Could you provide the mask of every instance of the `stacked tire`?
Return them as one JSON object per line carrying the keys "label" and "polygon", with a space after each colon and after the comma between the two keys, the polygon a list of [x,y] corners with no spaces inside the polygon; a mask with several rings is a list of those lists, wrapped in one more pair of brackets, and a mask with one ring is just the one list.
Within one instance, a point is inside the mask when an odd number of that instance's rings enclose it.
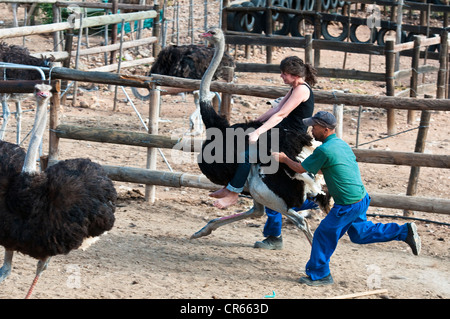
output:
{"label": "stacked tire", "polygon": [[[257,12],[229,12],[227,16],[227,26],[228,30],[241,32],[260,33],[265,32],[265,23],[266,19],[265,15],[265,11]],[[305,22],[309,24],[315,21],[307,15],[303,18],[298,18],[298,15],[279,12],[272,14],[272,18],[275,23],[275,30],[273,30],[273,34],[280,35],[287,35],[290,33],[294,36],[304,36],[297,26],[301,23]],[[316,0],[272,0],[272,5],[276,7],[282,7],[305,11],[314,11],[315,4]],[[266,7],[266,0],[252,0],[237,4],[233,4],[229,7]],[[322,9],[327,10],[333,8],[341,7],[347,2],[338,0],[322,0]]]}
{"label": "stacked tire", "polygon": [[[345,41],[348,37],[352,43],[376,43],[381,46],[385,46],[385,40],[388,34],[396,31],[385,28],[371,28],[367,37],[367,32],[362,32],[365,36],[361,35],[361,30],[369,27],[365,24],[355,24],[349,25],[349,22],[339,17],[333,21],[321,20],[321,34],[325,40],[340,41]],[[292,14],[281,12],[274,12],[272,17],[274,28],[271,34],[280,35],[286,35],[290,34],[295,37],[305,37],[305,33],[312,33],[315,39],[314,28],[315,20],[313,15],[307,14]],[[229,12],[227,16],[227,24],[228,30],[242,32],[255,33],[259,34],[266,31],[266,13],[263,9],[262,11],[244,12]],[[334,9],[343,6],[348,2],[339,0],[272,0],[272,5],[276,7],[281,7],[304,11],[314,11],[316,1],[322,1],[322,10]],[[236,4],[232,4],[231,7],[266,7],[266,0],[251,0]],[[401,42],[407,42],[412,41],[415,34],[411,32],[407,34],[403,31],[401,37]],[[429,51],[432,52],[439,49],[439,45],[429,46]],[[428,0],[429,3],[439,4],[443,4],[443,0]]]}

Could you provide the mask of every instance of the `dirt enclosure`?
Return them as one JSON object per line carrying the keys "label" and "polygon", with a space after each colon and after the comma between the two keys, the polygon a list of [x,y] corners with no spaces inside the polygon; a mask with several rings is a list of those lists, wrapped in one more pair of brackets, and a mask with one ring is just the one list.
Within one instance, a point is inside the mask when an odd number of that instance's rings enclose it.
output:
{"label": "dirt enclosure", "polygon": [[[190,236],[204,226],[211,219],[240,212],[252,206],[252,200],[242,197],[238,204],[225,210],[214,209],[207,190],[156,187],[156,203],[150,204],[144,200],[145,185],[115,182],[120,197],[114,228],[86,251],[74,251],[67,255],[54,257],[35,288],[32,298],[41,299],[199,299],[262,299],[270,295],[280,299],[326,298],[381,289],[387,291],[364,298],[406,298],[445,299],[450,297],[450,239],[448,226],[424,221],[416,221],[422,240],[422,255],[413,256],[409,247],[403,242],[362,245],[352,244],[345,234],[331,260],[331,269],[335,285],[319,288],[308,287],[297,283],[309,258],[310,246],[303,233],[287,222],[283,226],[284,249],[278,252],[253,249],[254,241],[261,240],[265,217],[237,222],[219,229],[207,237],[191,240]],[[61,109],[60,123],[93,127],[108,127],[124,130],[145,131],[120,89],[118,111],[112,112],[113,91],[106,86],[80,83],[82,89],[76,106],[72,108],[70,99]],[[142,148],[61,139],[59,159],[87,157],[102,164],[145,167],[146,150]],[[410,167],[360,163],[363,180],[369,192],[405,194]],[[168,136],[180,136],[188,130],[188,118],[194,109],[193,96],[162,96],[159,133]],[[34,277],[36,260],[16,253],[11,274],[0,286],[0,298],[23,298]],[[445,169],[421,168],[417,196],[448,198],[450,178]],[[425,152],[435,154],[448,154],[450,139],[447,112],[433,112]],[[364,108],[360,131],[360,144],[386,137],[386,114],[384,110]],[[385,95],[384,83],[321,78],[316,90],[347,89],[350,93]],[[255,118],[269,108],[265,99],[247,96],[233,96],[232,123]],[[413,151],[418,130],[411,130],[402,134],[373,142],[361,147],[401,151]],[[162,149],[174,171],[200,173],[192,156]],[[238,74],[235,82],[241,84],[282,85],[278,74]],[[357,108],[345,106],[343,140],[355,145]],[[33,53],[51,49],[51,37],[33,36],[25,42]],[[323,67],[341,67],[344,54],[322,51]],[[367,70],[368,57],[349,53],[346,67]],[[416,123],[406,124],[406,111],[396,111],[398,132],[418,127],[419,111]],[[302,49],[275,49],[274,64],[289,55],[305,56]],[[450,216],[416,212],[416,217],[450,224]],[[369,213],[401,216],[403,211],[370,207]],[[148,118],[148,103],[132,98],[143,118]],[[308,222],[314,230],[325,215],[314,210]],[[384,71],[384,60],[372,56],[372,71]],[[26,112],[23,117],[24,132],[31,128],[34,112]],[[5,140],[16,141],[15,121],[13,117]],[[399,218],[369,217],[376,222],[409,222]],[[256,50],[250,61],[263,63],[265,57]],[[169,170],[162,157],[158,155],[158,170]],[[316,104],[315,109],[332,111],[332,106]],[[32,109],[33,100],[24,102],[24,108]],[[425,77],[427,82],[435,82],[435,74]],[[8,43],[21,44],[22,39],[9,39]],[[246,62],[241,49],[236,58]],[[48,135],[44,142],[44,154],[48,149]],[[411,64],[408,58],[402,58],[405,67]],[[88,65],[94,61],[92,57],[82,62]]]}

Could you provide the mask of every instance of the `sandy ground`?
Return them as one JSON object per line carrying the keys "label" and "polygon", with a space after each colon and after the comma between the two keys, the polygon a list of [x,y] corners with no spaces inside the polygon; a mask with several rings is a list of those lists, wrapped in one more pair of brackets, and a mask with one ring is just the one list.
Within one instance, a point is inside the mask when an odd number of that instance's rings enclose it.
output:
{"label": "sandy ground", "polygon": [[[156,187],[156,203],[150,204],[144,200],[145,185],[115,182],[120,198],[116,212],[116,222],[114,228],[86,251],[74,251],[67,255],[54,257],[36,287],[32,297],[38,299],[225,299],[261,299],[274,293],[278,299],[298,299],[326,298],[381,289],[388,291],[364,298],[405,298],[446,299],[450,297],[450,239],[448,226],[416,220],[422,240],[422,255],[413,256],[408,246],[402,242],[362,245],[352,244],[346,234],[341,240],[331,260],[331,270],[336,284],[320,288],[308,287],[297,283],[309,258],[310,247],[303,233],[285,221],[283,229],[284,249],[280,251],[269,251],[253,249],[254,241],[261,240],[265,217],[237,222],[219,229],[207,237],[191,241],[190,236],[204,226],[211,219],[247,210],[253,204],[250,199],[242,198],[237,205],[222,211],[214,208],[206,190]],[[112,112],[112,91],[100,84],[97,90],[82,92],[75,108],[71,106],[71,100],[61,108],[60,123],[138,131],[145,131],[130,104],[125,102],[123,93],[119,91],[119,110]],[[87,157],[102,164],[145,167],[146,150],[142,148],[61,139],[59,159]],[[360,163],[362,177],[369,192],[405,194],[410,168],[405,166],[381,165]],[[188,117],[194,109],[193,96],[162,96],[160,134],[169,136],[180,135],[188,130]],[[0,298],[23,298],[34,277],[36,260],[20,254],[15,254],[11,276],[0,285]],[[417,196],[448,198],[450,178],[446,170],[422,167]],[[450,139],[448,124],[448,112],[434,112],[425,151],[434,154],[448,154]],[[364,108],[360,133],[360,143],[370,142],[386,136],[386,113],[381,110]],[[346,89],[351,93],[385,95],[384,83],[322,78],[316,88],[321,90]],[[255,118],[269,107],[264,99],[246,96],[234,96],[231,123],[240,122],[248,118]],[[412,130],[397,136],[367,144],[361,147],[401,151],[413,151],[418,130]],[[239,73],[235,83],[270,85],[282,85],[278,74],[251,74]],[[357,107],[345,107],[343,140],[355,145]],[[181,153],[163,150],[173,170],[198,174],[199,170],[194,162],[180,164]],[[396,222],[402,224],[408,221],[400,218],[402,211],[370,207],[368,213],[398,215],[394,219],[371,217],[374,222]],[[51,38],[36,36],[26,41],[33,52],[50,50]],[[346,68],[368,70],[368,57],[349,53]],[[343,54],[324,51],[322,57],[323,67],[342,67]],[[283,48],[274,51],[274,64],[289,55],[305,56],[303,50]],[[415,128],[419,123],[406,124],[406,111],[396,111],[396,122],[399,131]],[[417,212],[414,217],[450,223],[450,216]],[[313,211],[309,223],[314,230],[325,215],[318,211]],[[148,118],[148,104],[133,98],[136,107],[144,118]],[[26,112],[23,117],[24,132],[29,132],[33,119],[33,112]],[[383,71],[384,60],[372,56],[372,71]],[[15,141],[15,121],[13,118],[5,139]],[[263,62],[265,57],[257,49],[250,61]],[[157,169],[169,170],[159,155]],[[316,110],[332,110],[332,106],[316,104]],[[425,82],[434,83],[435,75],[425,77]],[[26,101],[23,108],[32,109],[33,101]],[[236,58],[245,62],[241,49]],[[48,148],[48,135],[44,142],[44,154]],[[406,68],[411,62],[406,57],[402,63]],[[80,84],[81,88],[93,88],[87,85]],[[399,90],[406,83],[398,83]],[[82,100],[88,107],[80,107]]]}

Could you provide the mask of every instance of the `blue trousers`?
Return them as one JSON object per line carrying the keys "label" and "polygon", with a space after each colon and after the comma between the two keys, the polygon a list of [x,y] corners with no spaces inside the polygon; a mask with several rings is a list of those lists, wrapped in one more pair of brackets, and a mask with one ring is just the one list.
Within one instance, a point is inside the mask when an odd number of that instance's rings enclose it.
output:
{"label": "blue trousers", "polygon": [[[268,218],[264,227],[263,234],[264,237],[272,236],[276,236],[276,237],[281,235],[282,223],[282,214],[278,212],[266,207],[265,211]],[[307,199],[306,199],[300,208],[294,207],[293,209],[296,211],[311,209],[318,207],[316,203]]]}
{"label": "blue trousers", "polygon": [[359,244],[366,244],[380,242],[385,242],[395,240],[403,241],[406,239],[408,232],[407,224],[401,225],[394,223],[377,223],[375,224],[367,220],[366,213],[370,203],[370,197],[367,193],[366,196],[359,202],[349,205],[339,205],[335,204],[328,214],[320,223],[314,234],[310,258],[306,265],[306,274],[313,280],[317,280],[325,277],[330,274],[329,264],[331,256],[334,252],[337,246],[338,240],[347,232],[352,242]]}

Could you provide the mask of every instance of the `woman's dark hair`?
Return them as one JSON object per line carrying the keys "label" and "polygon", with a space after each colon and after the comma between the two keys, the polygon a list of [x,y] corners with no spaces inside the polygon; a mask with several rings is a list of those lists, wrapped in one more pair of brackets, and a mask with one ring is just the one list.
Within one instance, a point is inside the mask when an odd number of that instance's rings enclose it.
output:
{"label": "woman's dark hair", "polygon": [[290,56],[283,59],[280,64],[280,68],[281,72],[287,73],[293,75],[299,76],[304,78],[307,83],[312,87],[317,83],[317,70],[309,63],[304,63],[302,59],[301,59],[296,56]]}

